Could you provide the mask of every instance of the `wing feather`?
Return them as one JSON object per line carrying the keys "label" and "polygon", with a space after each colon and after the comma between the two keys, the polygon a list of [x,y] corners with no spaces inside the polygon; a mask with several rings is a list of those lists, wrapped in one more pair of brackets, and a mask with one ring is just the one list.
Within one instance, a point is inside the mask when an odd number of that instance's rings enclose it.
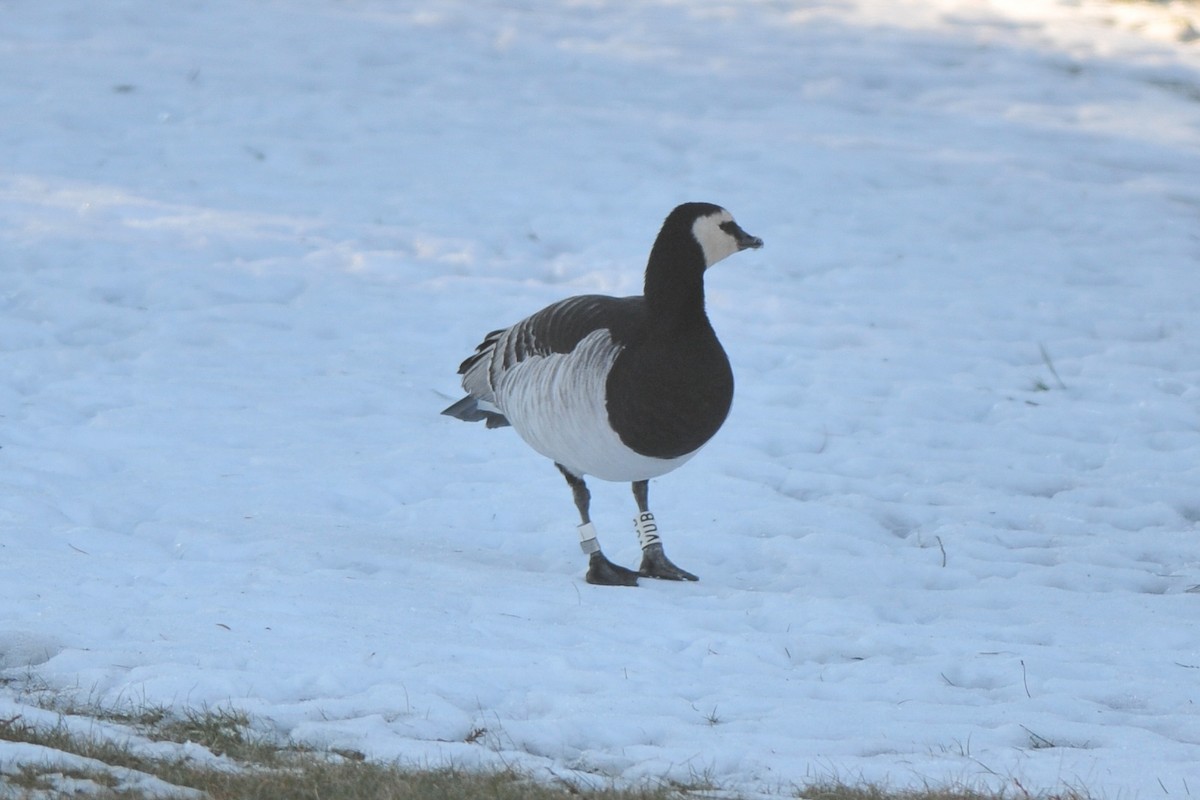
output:
{"label": "wing feather", "polygon": [[495,395],[495,388],[506,371],[531,358],[555,353],[570,354],[582,340],[596,330],[608,329],[614,342],[619,344],[643,323],[645,315],[643,297],[616,298],[600,295],[581,295],[555,303],[509,327],[490,332],[458,369],[464,390],[477,401],[503,410]]}

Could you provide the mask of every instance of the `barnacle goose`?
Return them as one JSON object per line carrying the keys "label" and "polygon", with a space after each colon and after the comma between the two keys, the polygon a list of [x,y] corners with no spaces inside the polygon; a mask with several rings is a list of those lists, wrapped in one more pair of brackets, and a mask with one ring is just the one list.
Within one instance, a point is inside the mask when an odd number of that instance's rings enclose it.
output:
{"label": "barnacle goose", "polygon": [[[733,397],[733,377],[728,359],[707,318],[704,301],[704,271],[739,250],[762,247],[762,239],[747,234],[721,206],[693,201],[676,207],[666,218],[649,255],[642,296],[618,298],[599,295],[576,296],[557,302],[508,328],[492,331],[458,369],[467,396],[442,412],[466,421],[485,421],[488,428],[511,425],[531,447],[554,461],[571,488],[581,519],[579,531],[582,550],[589,555],[588,583],[607,585],[636,585],[639,576],[694,581],[698,577],[674,565],[665,555],[654,517],[648,506],[648,481],[684,464],[718,431],[726,417]],[[644,554],[638,572],[613,564],[602,554],[589,514],[590,495],[583,476],[631,483],[638,510],[635,526]]]}

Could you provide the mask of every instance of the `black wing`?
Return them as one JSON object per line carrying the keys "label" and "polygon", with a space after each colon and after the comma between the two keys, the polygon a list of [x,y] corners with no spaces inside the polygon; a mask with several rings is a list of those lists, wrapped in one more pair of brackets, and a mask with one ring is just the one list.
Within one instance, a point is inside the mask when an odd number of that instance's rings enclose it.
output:
{"label": "black wing", "polygon": [[556,353],[570,353],[583,339],[596,330],[607,329],[617,345],[628,341],[645,321],[645,306],[642,296],[619,298],[601,295],[584,295],[570,298],[551,305],[510,327],[490,332],[472,354],[459,365],[458,374],[463,375],[463,386],[468,395],[441,412],[468,421],[485,421],[490,429],[511,424],[495,405],[492,390],[497,377],[528,358]]}
{"label": "black wing", "polygon": [[471,356],[462,362],[457,373],[465,376],[480,360],[491,359],[492,372],[501,372],[530,357],[555,353],[569,353],[589,334],[600,329],[609,329],[616,344],[628,339],[645,318],[643,297],[616,298],[602,295],[584,295],[570,298],[551,305],[510,327],[489,333]]}

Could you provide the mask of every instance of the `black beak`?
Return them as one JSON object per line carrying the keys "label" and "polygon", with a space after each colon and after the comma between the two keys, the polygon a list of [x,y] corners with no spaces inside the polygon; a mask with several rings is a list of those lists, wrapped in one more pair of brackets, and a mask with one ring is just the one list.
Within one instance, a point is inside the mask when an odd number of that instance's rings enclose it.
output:
{"label": "black beak", "polygon": [[751,235],[739,229],[739,234],[736,239],[739,250],[762,248],[764,243],[761,238]]}
{"label": "black beak", "polygon": [[763,239],[753,236],[744,231],[737,223],[731,220],[721,224],[721,228],[735,239],[739,251],[747,249],[757,249],[763,247]]}

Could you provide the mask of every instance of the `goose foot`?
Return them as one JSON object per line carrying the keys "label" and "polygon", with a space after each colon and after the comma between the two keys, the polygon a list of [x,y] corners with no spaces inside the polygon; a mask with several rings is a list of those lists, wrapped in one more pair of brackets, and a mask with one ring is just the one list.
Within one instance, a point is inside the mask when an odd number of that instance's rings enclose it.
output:
{"label": "goose foot", "polygon": [[638,581],[639,573],[612,563],[602,552],[597,551],[591,554],[589,562],[589,568],[585,579],[589,584],[612,586],[636,586]]}
{"label": "goose foot", "polygon": [[661,543],[653,543],[644,548],[642,562],[639,572],[641,576],[667,580],[686,581],[699,581],[698,576],[679,568],[666,557]]}

